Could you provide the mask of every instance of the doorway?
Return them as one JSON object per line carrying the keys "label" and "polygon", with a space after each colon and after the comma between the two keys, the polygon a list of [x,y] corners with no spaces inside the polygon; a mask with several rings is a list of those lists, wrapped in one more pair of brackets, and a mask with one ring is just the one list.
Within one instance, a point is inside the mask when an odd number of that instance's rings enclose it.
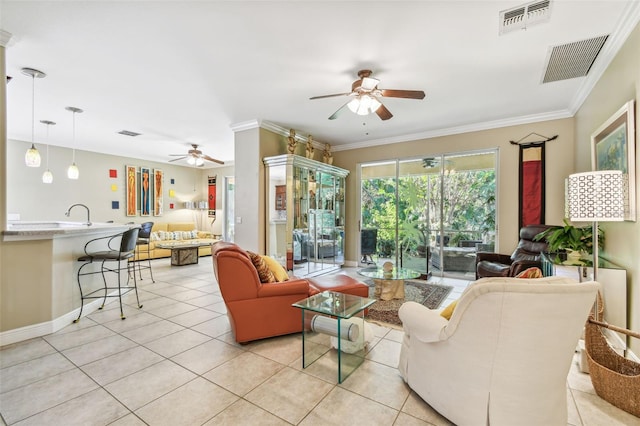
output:
{"label": "doorway", "polygon": [[234,208],[235,193],[234,184],[235,180],[233,176],[225,176],[224,181],[224,189],[223,194],[224,198],[223,202],[224,208],[224,214],[223,241],[234,242],[234,229],[235,225]]}

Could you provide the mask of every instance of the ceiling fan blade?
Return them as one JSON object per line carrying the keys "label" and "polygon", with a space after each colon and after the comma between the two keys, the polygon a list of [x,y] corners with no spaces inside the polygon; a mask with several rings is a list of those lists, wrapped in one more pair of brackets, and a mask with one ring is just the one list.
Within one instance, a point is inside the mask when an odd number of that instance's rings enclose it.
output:
{"label": "ceiling fan blade", "polygon": [[[186,156],[182,156],[182,155],[178,158],[177,158],[169,160],[169,162],[172,162],[177,161],[188,157]],[[174,154],[172,154],[172,156],[177,156]]]}
{"label": "ceiling fan blade", "polygon": [[342,96],[346,96],[351,95],[351,92],[347,93],[344,93],[327,95],[317,96],[309,98],[311,100],[327,98],[334,97]]}
{"label": "ceiling fan blade", "polygon": [[329,118],[329,120],[333,120],[337,118],[346,108],[347,106],[351,101],[350,101],[346,103],[333,113]]}
{"label": "ceiling fan blade", "polygon": [[207,155],[203,155],[202,158],[208,161],[217,163],[223,165],[224,165],[224,162],[220,160],[215,159]]}
{"label": "ceiling fan blade", "polygon": [[361,85],[361,89],[368,91],[375,89],[375,88],[379,82],[377,79],[369,77],[363,77]]}
{"label": "ceiling fan blade", "polygon": [[382,104],[381,104],[379,108],[375,111],[378,116],[379,116],[381,120],[387,120],[393,117],[392,113]]}
{"label": "ceiling fan blade", "polygon": [[386,97],[404,98],[415,99],[424,99],[425,95],[424,91],[407,90],[380,89],[380,95]]}

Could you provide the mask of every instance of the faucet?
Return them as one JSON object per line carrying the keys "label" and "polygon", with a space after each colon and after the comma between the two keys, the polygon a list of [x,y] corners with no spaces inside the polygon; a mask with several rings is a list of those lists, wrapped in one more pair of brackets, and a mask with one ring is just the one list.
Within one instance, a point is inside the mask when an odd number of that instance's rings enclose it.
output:
{"label": "faucet", "polygon": [[87,211],[87,222],[83,224],[89,226],[93,225],[92,224],[90,220],[90,212],[89,208],[86,205],[78,203],[76,204],[74,204],[69,207],[65,214],[65,216],[69,217],[70,215],[71,210],[73,207],[78,206],[84,207]]}

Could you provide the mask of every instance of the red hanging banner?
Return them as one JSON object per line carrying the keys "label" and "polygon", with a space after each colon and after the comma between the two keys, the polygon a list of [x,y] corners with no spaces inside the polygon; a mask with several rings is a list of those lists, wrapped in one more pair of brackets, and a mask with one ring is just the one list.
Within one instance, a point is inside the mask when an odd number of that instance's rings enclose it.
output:
{"label": "red hanging banner", "polygon": [[209,176],[208,179],[208,216],[215,218],[216,216],[216,180],[217,176]]}
{"label": "red hanging banner", "polygon": [[545,196],[544,149],[544,142],[534,144],[520,145],[520,188],[519,192],[520,204],[519,227],[535,224],[543,224],[545,220]]}

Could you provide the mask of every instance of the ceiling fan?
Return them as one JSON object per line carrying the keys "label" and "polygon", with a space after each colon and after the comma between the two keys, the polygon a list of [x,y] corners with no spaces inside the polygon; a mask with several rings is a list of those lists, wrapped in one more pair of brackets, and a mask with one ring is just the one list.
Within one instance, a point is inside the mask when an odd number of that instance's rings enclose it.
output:
{"label": "ceiling fan", "polygon": [[328,118],[331,120],[336,119],[347,107],[353,112],[359,115],[367,115],[374,112],[383,120],[387,120],[393,117],[391,113],[382,103],[379,99],[381,97],[388,97],[414,99],[423,99],[425,95],[424,91],[410,90],[379,89],[377,86],[380,80],[370,77],[372,70],[360,70],[357,76],[361,78],[352,83],[352,92],[311,97],[310,100],[341,96],[349,96],[354,98],[341,107]]}
{"label": "ceiling fan", "polygon": [[172,162],[187,158],[187,163],[191,165],[195,165],[200,167],[204,166],[204,160],[220,164],[224,164],[224,162],[213,158],[207,155],[202,153],[198,148],[198,144],[191,144],[192,149],[188,150],[187,154],[171,154],[171,156],[175,156],[180,157],[168,161]]}

